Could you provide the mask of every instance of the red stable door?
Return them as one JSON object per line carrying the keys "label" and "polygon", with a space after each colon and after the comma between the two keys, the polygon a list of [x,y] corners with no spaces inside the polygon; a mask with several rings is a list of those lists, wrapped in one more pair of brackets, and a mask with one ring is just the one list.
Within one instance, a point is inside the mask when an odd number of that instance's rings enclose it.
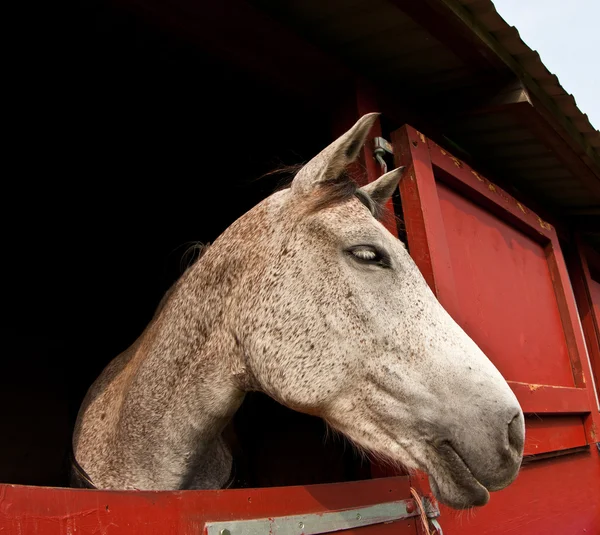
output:
{"label": "red stable door", "polygon": [[0,534],[13,535],[258,535],[266,534],[303,535],[334,532],[346,535],[418,535],[420,522],[419,509],[411,495],[409,477],[396,477],[345,483],[291,487],[201,491],[112,491],[0,485]]}
{"label": "red stable door", "polygon": [[525,206],[413,128],[406,125],[392,135],[396,164],[408,167],[400,184],[400,190],[410,253],[441,303],[499,369],[519,399],[526,418],[525,462],[516,481],[505,490],[493,493],[489,505],[463,514],[443,507],[440,522],[445,534],[600,534],[600,454],[596,446],[600,432],[600,415],[590,371],[589,361],[573,294],[555,229]]}

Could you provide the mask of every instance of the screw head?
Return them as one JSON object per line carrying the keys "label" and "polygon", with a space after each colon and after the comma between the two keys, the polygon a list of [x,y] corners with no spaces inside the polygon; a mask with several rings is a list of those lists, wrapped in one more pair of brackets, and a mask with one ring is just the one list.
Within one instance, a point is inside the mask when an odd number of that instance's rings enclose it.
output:
{"label": "screw head", "polygon": [[304,527],[305,527],[303,522],[299,522],[298,525],[298,526],[300,529],[304,529]]}
{"label": "screw head", "polygon": [[221,531],[220,529],[220,535],[231,535],[230,530],[226,529],[222,529]]}
{"label": "screw head", "polygon": [[411,501],[407,503],[406,508],[407,513],[411,513],[415,511],[415,506],[414,501],[411,500]]}
{"label": "screw head", "polygon": [[360,513],[357,513],[356,518],[357,520],[361,520],[362,517]]}

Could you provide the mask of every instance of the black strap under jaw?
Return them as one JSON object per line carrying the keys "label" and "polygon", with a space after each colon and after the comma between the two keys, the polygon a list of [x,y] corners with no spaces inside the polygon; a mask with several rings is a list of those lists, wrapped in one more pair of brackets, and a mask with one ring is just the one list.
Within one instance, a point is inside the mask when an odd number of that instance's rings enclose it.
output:
{"label": "black strap under jaw", "polygon": [[77,461],[72,450],[70,453],[71,477],[71,486],[76,488],[80,488],[95,489],[97,488],[93,483],[90,477]]}

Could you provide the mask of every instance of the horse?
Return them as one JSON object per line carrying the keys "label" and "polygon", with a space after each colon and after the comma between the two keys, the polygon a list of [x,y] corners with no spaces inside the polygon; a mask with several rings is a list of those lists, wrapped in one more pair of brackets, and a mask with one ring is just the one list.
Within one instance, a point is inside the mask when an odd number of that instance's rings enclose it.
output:
{"label": "horse", "polygon": [[361,449],[407,468],[426,472],[436,499],[457,509],[487,504],[490,492],[505,488],[516,478],[522,459],[525,432],[523,414],[518,401],[499,371],[439,303],[403,244],[380,223],[382,208],[397,188],[404,169],[395,169],[360,188],[345,170],[356,160],[378,114],[368,114],[300,169],[287,188],[276,191],[230,225],[168,291],[147,327],[131,347],[110,362],[89,390],[81,406],[73,435],[73,450],[77,465],[97,489],[226,489],[232,471],[232,455],[222,433],[249,392],[260,392],[293,410],[319,417]]}

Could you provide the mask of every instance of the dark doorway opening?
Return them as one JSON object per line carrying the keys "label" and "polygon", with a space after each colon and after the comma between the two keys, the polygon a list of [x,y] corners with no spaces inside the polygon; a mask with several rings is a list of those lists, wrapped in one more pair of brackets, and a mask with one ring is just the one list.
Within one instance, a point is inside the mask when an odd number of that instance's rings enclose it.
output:
{"label": "dark doorway opening", "polygon": [[[280,182],[281,176],[260,177],[278,166],[306,161],[332,139],[326,101],[288,95],[249,72],[241,71],[132,13],[107,3],[91,2],[76,7],[51,27],[59,44],[52,41],[55,63],[39,74],[41,100],[33,110],[29,149],[22,155],[23,173],[6,187],[12,215],[5,223],[9,320],[2,325],[7,346],[0,365],[0,399],[6,409],[0,445],[0,481],[36,485],[67,485],[66,464],[73,424],[84,393],[107,363],[134,341],[148,321],[165,291],[178,277],[192,258],[185,252],[196,243],[211,243],[230,223],[270,193]],[[326,426],[319,420],[292,412],[259,395],[252,395],[236,419],[249,485],[315,483],[363,477],[368,469],[342,439],[325,440]],[[52,51],[40,49],[39,53],[50,59]],[[284,474],[293,464],[298,470]]]}

